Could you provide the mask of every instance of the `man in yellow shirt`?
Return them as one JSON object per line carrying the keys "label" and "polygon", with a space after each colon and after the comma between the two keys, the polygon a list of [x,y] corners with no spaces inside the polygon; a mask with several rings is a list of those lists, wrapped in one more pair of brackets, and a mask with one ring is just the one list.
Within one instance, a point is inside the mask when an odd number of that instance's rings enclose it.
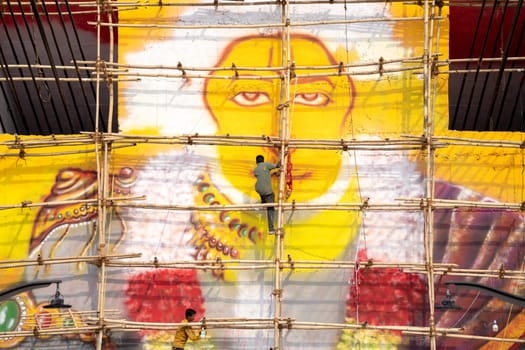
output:
{"label": "man in yellow shirt", "polygon": [[[187,325],[182,325],[177,329],[172,345],[174,350],[184,350],[184,347],[188,339],[194,341],[200,339],[199,332],[193,330],[191,326]],[[180,322],[183,323],[193,322],[195,318],[196,311],[190,308],[185,311],[185,319]]]}

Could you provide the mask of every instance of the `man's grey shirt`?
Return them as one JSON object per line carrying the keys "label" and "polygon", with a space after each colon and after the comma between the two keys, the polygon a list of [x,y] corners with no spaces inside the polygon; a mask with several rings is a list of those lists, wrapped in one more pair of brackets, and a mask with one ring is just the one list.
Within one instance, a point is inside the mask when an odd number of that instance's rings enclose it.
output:
{"label": "man's grey shirt", "polygon": [[258,163],[253,172],[256,178],[255,191],[260,195],[268,195],[273,193],[270,171],[276,168],[275,164],[268,162],[262,162]]}

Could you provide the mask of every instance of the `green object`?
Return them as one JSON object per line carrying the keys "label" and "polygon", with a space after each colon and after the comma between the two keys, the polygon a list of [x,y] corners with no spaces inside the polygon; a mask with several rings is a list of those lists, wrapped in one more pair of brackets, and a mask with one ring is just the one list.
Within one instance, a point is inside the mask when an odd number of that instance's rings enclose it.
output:
{"label": "green object", "polygon": [[0,332],[11,331],[15,329],[18,323],[20,316],[20,310],[18,305],[15,301],[11,300],[7,300],[0,304]]}

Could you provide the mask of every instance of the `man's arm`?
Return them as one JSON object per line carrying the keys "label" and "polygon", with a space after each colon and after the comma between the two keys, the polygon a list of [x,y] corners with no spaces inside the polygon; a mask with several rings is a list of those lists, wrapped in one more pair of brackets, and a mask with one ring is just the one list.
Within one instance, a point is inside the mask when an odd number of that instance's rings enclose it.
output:
{"label": "man's arm", "polygon": [[200,339],[199,334],[199,332],[194,330],[190,327],[187,327],[186,330],[185,329],[187,335],[190,340],[195,341]]}

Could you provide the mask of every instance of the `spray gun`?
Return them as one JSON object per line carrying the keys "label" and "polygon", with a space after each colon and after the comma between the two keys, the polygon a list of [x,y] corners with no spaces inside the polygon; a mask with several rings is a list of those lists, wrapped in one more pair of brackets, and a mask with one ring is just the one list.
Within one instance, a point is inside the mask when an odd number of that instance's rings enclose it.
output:
{"label": "spray gun", "polygon": [[204,317],[201,322],[201,326],[199,334],[200,339],[205,339],[206,337],[206,318]]}

